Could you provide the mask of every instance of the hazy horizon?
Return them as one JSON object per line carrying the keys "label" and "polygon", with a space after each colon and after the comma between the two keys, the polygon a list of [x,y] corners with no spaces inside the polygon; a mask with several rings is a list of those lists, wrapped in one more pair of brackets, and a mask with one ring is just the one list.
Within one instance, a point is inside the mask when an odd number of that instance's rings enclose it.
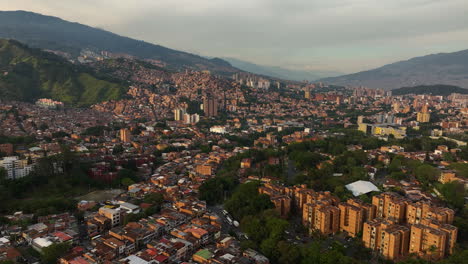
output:
{"label": "hazy horizon", "polygon": [[366,70],[409,58],[436,53],[457,51],[467,49],[468,37],[468,6],[465,1],[414,0],[409,3],[402,0],[384,0],[380,1],[360,0],[335,0],[321,1],[291,0],[286,3],[278,0],[221,0],[216,2],[203,0],[195,2],[188,0],[161,0],[155,1],[141,0],[136,4],[121,0],[66,0],[62,1],[40,0],[20,0],[12,1],[0,0],[0,10],[24,10],[59,17],[63,19],[107,30],[122,35],[205,56],[218,57],[230,57],[256,64],[308,71],[317,70],[350,73]]}

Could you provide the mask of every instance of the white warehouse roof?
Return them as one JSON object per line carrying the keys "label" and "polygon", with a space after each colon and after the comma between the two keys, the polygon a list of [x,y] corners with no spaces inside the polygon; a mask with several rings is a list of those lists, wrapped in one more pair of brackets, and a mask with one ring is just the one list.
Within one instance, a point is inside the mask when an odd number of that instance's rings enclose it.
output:
{"label": "white warehouse roof", "polygon": [[345,186],[348,190],[352,192],[354,196],[358,196],[364,194],[366,194],[373,191],[380,191],[374,184],[368,181],[364,181],[361,180],[354,182]]}

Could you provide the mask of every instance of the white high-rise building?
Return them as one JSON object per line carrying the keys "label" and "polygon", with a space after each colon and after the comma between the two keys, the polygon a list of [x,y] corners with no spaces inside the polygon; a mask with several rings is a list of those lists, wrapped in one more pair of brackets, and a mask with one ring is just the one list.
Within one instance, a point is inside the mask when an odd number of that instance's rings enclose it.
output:
{"label": "white high-rise building", "polygon": [[22,160],[20,159],[16,156],[11,156],[13,157],[6,157],[1,160],[0,161],[0,167],[2,167],[6,170],[8,179],[18,179],[26,176],[30,174],[30,173],[33,169],[33,165],[28,165],[28,161],[26,159]]}

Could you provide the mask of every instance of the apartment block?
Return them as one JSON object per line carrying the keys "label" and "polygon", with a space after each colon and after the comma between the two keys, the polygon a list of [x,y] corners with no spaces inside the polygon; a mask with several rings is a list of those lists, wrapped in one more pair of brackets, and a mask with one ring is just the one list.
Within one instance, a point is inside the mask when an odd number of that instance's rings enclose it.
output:
{"label": "apartment block", "polygon": [[289,216],[291,209],[291,198],[285,195],[282,195],[278,196],[274,196],[271,200],[275,206],[276,209],[280,215],[280,216],[284,218]]}
{"label": "apartment block", "polygon": [[346,203],[340,203],[338,207],[340,212],[340,231],[346,232],[349,236],[354,237],[361,232],[363,223],[363,210],[356,206]]}
{"label": "apartment block", "polygon": [[12,156],[10,157],[4,157],[4,158],[0,160],[0,167],[4,168],[7,174],[7,178],[10,179],[18,179],[24,177],[28,175],[32,172],[34,168],[34,164],[28,164],[28,160],[26,159],[18,159],[20,158],[16,156]]}
{"label": "apartment block", "polygon": [[349,204],[357,207],[363,210],[363,221],[369,221],[373,220],[376,216],[376,207],[375,205],[366,203],[359,199],[353,198],[352,199],[348,199],[347,202]]}
{"label": "apartment block", "polygon": [[376,217],[380,218],[389,219],[398,223],[404,223],[406,216],[406,206],[411,202],[407,199],[402,197],[395,193],[387,192],[374,196],[373,195],[372,203],[376,208]]}
{"label": "apartment block", "polygon": [[455,213],[452,209],[432,206],[429,202],[416,202],[418,203],[409,204],[407,205],[406,214],[406,222],[410,224],[419,224],[422,220],[427,219],[432,219],[444,224],[449,224],[453,223]]}
{"label": "apartment block", "polygon": [[120,225],[120,224],[123,219],[123,211],[120,211],[122,210],[116,208],[112,208],[104,206],[99,209],[99,214],[111,220],[111,226],[114,227]]}
{"label": "apartment block", "polygon": [[445,255],[447,235],[446,233],[440,230],[427,226],[420,224],[415,224],[411,226],[411,236],[409,249],[409,253],[414,253],[424,258],[429,259],[436,260],[441,259]]}
{"label": "apartment block", "polygon": [[127,143],[131,142],[131,134],[129,129],[123,128],[125,129],[120,129],[120,140],[125,143]]}
{"label": "apartment block", "polygon": [[408,227],[395,224],[390,220],[379,218],[374,219],[374,220],[364,223],[363,232],[363,240],[365,247],[366,247],[379,252],[384,258],[392,260],[398,260],[403,258],[408,255],[408,247],[410,234],[410,230]]}
{"label": "apartment block", "polygon": [[261,186],[258,190],[260,194],[266,194],[270,196],[270,199],[273,203],[280,216],[284,218],[289,216],[291,209],[292,200],[289,196],[285,194],[286,188],[282,187],[284,186],[280,186],[269,184],[265,184],[265,186]]}
{"label": "apartment block", "polygon": [[205,116],[210,117],[217,116],[218,114],[218,102],[214,95],[210,94],[207,94],[204,99],[203,102],[204,112]]}
{"label": "apartment block", "polygon": [[332,205],[332,200],[323,200],[312,203],[308,203],[303,206],[303,212],[302,221],[304,226],[308,229],[310,233],[317,231],[325,235],[333,234],[339,231],[340,223],[339,216],[340,218],[340,209],[337,207]]}
{"label": "apartment block", "polygon": [[421,223],[412,225],[411,228],[411,234],[409,252],[416,254],[421,257],[430,260],[438,260],[453,253],[453,252],[457,237],[457,228],[451,225],[440,223],[435,220],[430,220],[424,219]]}

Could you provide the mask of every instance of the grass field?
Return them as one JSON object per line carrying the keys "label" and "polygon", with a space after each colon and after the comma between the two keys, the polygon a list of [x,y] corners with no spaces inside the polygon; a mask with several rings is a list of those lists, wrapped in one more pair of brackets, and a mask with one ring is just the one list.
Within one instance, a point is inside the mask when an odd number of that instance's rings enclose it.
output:
{"label": "grass field", "polygon": [[83,200],[101,202],[112,199],[124,192],[123,190],[119,189],[114,189],[110,190],[102,190],[94,191],[82,196],[76,198],[76,199],[81,200]]}

